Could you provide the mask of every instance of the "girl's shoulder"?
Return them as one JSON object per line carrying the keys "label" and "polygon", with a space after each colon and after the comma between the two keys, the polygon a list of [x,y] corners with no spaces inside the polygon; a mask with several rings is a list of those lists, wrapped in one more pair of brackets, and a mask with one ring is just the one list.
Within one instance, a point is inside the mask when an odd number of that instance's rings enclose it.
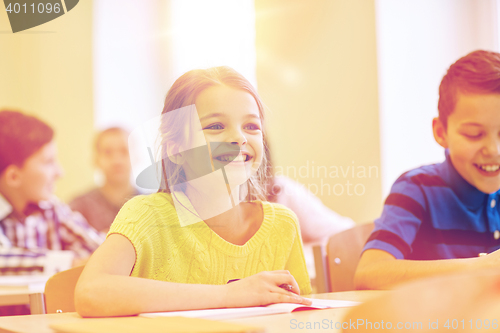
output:
{"label": "girl's shoulder", "polygon": [[120,210],[115,220],[136,220],[158,215],[162,215],[175,213],[175,209],[172,200],[171,195],[167,193],[152,193],[154,194],[142,195],[138,195],[132,198],[125,203]]}
{"label": "girl's shoulder", "polygon": [[157,193],[147,194],[143,194],[137,195],[132,198],[126,202],[122,208],[131,207],[144,206],[144,205],[152,207],[165,207],[165,205],[169,206],[173,206],[172,201],[171,195],[168,193],[163,193],[159,192]]}
{"label": "girl's shoulder", "polygon": [[289,224],[295,228],[299,229],[298,219],[295,213],[289,208],[281,204],[266,201],[262,201],[262,206],[264,213],[264,218],[271,218],[275,224]]}
{"label": "girl's shoulder", "polygon": [[[151,229],[160,226],[164,229],[164,225],[174,224],[178,224],[178,219],[170,194],[164,193],[155,193],[147,195],[139,195],[134,197],[125,203],[115,218],[109,230],[108,235],[115,233],[121,234],[130,239],[132,243],[135,244],[145,237],[148,238],[147,234],[156,229]],[[136,240],[137,242],[132,241]]]}
{"label": "girl's shoulder", "polygon": [[171,208],[175,206],[173,204],[172,195],[169,193],[159,192],[147,195],[143,195],[144,199],[149,204],[153,207]]}

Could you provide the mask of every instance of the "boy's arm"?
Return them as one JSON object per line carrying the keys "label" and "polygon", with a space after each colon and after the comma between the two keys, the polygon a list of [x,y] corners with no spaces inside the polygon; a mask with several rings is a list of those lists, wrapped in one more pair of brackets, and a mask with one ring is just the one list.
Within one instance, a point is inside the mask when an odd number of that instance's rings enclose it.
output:
{"label": "boy's arm", "polygon": [[46,258],[45,249],[26,249],[15,247],[0,247],[0,275],[9,274],[22,275],[27,274],[31,274],[34,272],[43,272]]}
{"label": "boy's arm", "polygon": [[0,227],[0,275],[9,274],[30,274],[33,272],[42,272],[44,268],[46,253],[46,249],[30,249],[14,247],[10,239],[6,236]]}
{"label": "boy's arm", "polygon": [[361,258],[356,271],[354,281],[356,289],[388,289],[392,288],[397,284],[420,278],[448,273],[487,268],[499,267],[500,263],[500,249],[486,256],[482,257],[454,259],[434,260],[397,260],[390,254],[382,250],[371,249],[365,251]]}
{"label": "boy's arm", "polygon": [[63,250],[70,250],[74,252],[77,258],[85,259],[89,257],[104,240],[104,235],[101,234],[88,224],[84,217],[80,213],[72,211],[68,206],[57,201],[54,205],[54,211],[55,217],[58,221],[59,234],[61,238],[63,246]]}
{"label": "boy's arm", "polygon": [[[439,267],[442,260],[429,264],[430,261],[413,261],[404,259],[414,251],[413,244],[422,225],[428,215],[429,208],[424,193],[419,184],[414,182],[410,173],[405,173],[393,184],[390,194],[386,199],[381,217],[375,221],[375,227],[366,243],[354,277],[354,284],[357,289],[388,289],[401,282],[424,276],[436,274],[441,270],[445,272],[453,268],[446,266]],[[454,264],[462,265],[466,264],[460,261]]]}

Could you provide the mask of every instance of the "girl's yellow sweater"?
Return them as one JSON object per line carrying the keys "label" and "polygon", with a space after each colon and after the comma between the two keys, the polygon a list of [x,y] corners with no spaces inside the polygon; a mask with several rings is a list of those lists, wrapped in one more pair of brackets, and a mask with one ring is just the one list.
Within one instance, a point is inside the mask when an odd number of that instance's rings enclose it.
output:
{"label": "girl's yellow sweater", "polygon": [[267,202],[261,202],[264,217],[261,227],[249,241],[241,246],[227,242],[210,229],[203,221],[185,226],[181,226],[170,194],[156,193],[151,195],[134,197],[123,206],[112,225],[108,234],[121,234],[129,240],[135,248],[136,260],[130,276],[180,283],[207,284],[225,284],[232,279],[242,279],[262,271],[287,270],[293,275],[299,286],[302,295],[311,293],[311,286],[305,263],[298,221],[294,213],[284,206]]}

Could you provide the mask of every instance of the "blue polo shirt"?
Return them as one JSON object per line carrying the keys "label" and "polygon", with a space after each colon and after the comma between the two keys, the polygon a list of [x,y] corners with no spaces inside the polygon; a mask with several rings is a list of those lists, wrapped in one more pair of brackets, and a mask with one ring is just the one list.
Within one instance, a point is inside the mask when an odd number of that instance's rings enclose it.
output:
{"label": "blue polo shirt", "polygon": [[400,176],[391,188],[391,192],[385,201],[382,216],[375,221],[375,227],[363,250],[374,249],[383,250],[391,254],[397,259],[428,260],[475,257],[482,252],[488,253],[500,248],[500,205],[499,201],[500,191],[490,194],[485,194],[474,187],[461,177],[452,164],[447,150],[446,159],[443,163],[425,166],[409,171]]}

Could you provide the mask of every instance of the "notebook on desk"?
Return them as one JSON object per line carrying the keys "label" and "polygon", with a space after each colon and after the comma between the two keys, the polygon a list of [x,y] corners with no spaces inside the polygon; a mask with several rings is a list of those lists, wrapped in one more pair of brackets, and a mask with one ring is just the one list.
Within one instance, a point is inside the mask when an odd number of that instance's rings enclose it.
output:
{"label": "notebook on desk", "polygon": [[346,307],[351,307],[360,304],[359,302],[339,300],[309,299],[312,301],[312,305],[306,306],[301,304],[287,303],[279,303],[266,306],[253,307],[235,308],[211,309],[182,311],[160,312],[144,313],[139,315],[139,316],[152,318],[159,317],[179,316],[193,318],[200,318],[216,320],[224,320],[241,318],[266,315],[290,313],[296,311],[333,308]]}

